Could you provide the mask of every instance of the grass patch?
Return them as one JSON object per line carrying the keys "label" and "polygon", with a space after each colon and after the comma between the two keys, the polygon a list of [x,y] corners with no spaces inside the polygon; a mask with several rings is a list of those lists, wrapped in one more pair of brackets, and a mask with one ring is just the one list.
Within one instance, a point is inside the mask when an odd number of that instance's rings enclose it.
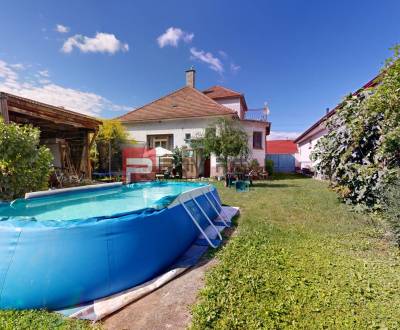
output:
{"label": "grass patch", "polygon": [[219,262],[206,276],[206,286],[200,293],[198,303],[193,308],[192,329],[248,329],[271,328],[316,329],[335,328],[400,328],[400,314],[397,309],[400,304],[400,261],[398,249],[390,242],[385,239],[383,226],[365,215],[354,213],[338,201],[335,194],[328,190],[325,183],[297,176],[279,176],[270,181],[258,182],[249,193],[237,193],[233,190],[217,185],[224,203],[241,207],[241,212],[236,233],[225,246],[216,253]]}
{"label": "grass patch", "polygon": [[51,329],[75,330],[94,329],[100,329],[102,325],[98,324],[92,325],[91,322],[66,318],[59,314],[45,311],[43,310],[27,310],[23,311],[0,311],[0,329],[9,330],[19,329],[17,330],[38,329],[44,330]]}

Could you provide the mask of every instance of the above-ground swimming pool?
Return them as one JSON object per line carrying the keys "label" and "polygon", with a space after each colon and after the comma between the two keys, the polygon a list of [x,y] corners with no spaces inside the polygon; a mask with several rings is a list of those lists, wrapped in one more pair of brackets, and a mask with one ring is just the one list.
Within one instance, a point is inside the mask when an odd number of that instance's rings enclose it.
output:
{"label": "above-ground swimming pool", "polygon": [[216,189],[208,184],[185,182],[153,182],[124,185],[108,185],[84,188],[78,191],[70,190],[32,195],[25,199],[20,199],[8,204],[0,204],[0,308],[7,309],[44,308],[53,310],[60,309],[92,301],[140,284],[156,276],[187,250],[200,233],[190,214],[194,217],[202,228],[208,227],[208,219],[215,220],[220,210],[220,200]]}

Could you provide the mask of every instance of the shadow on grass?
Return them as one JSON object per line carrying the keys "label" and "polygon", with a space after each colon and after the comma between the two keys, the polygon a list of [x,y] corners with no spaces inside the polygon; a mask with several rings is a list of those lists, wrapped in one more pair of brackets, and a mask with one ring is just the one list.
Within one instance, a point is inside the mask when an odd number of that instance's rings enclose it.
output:
{"label": "shadow on grass", "polygon": [[271,182],[267,182],[263,181],[265,182],[253,182],[252,188],[283,188],[296,187],[296,185],[276,183]]}
{"label": "shadow on grass", "polygon": [[271,181],[284,180],[304,179],[310,179],[311,177],[300,174],[294,173],[276,173],[272,175],[269,180]]}

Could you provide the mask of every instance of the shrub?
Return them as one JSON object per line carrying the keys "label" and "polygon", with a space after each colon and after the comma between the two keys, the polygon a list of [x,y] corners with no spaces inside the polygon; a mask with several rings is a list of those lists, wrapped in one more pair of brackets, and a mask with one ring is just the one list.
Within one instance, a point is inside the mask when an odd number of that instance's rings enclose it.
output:
{"label": "shrub", "polygon": [[265,170],[268,172],[269,176],[273,175],[274,171],[274,164],[273,160],[269,159],[266,159],[265,162]]}
{"label": "shrub", "polygon": [[39,146],[40,130],[31,126],[20,126],[14,123],[5,124],[0,117],[0,199],[11,200],[22,196],[27,192],[38,190],[46,189],[48,185],[49,176],[52,170],[52,155],[49,149],[43,146]]}
{"label": "shrub", "polygon": [[391,226],[397,242],[400,246],[400,179],[397,179],[394,183],[389,186],[385,193],[384,210],[387,218]]}
{"label": "shrub", "polygon": [[259,170],[260,166],[260,165],[257,159],[252,159],[249,163],[249,167],[251,170],[255,170],[255,171]]}

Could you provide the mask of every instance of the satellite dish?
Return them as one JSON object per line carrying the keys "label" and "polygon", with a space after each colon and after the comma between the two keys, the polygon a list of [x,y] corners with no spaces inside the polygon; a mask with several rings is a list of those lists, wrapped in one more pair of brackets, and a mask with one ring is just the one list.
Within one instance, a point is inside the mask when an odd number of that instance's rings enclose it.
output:
{"label": "satellite dish", "polygon": [[270,113],[270,109],[267,102],[264,102],[264,105],[263,112],[265,115],[269,115]]}

